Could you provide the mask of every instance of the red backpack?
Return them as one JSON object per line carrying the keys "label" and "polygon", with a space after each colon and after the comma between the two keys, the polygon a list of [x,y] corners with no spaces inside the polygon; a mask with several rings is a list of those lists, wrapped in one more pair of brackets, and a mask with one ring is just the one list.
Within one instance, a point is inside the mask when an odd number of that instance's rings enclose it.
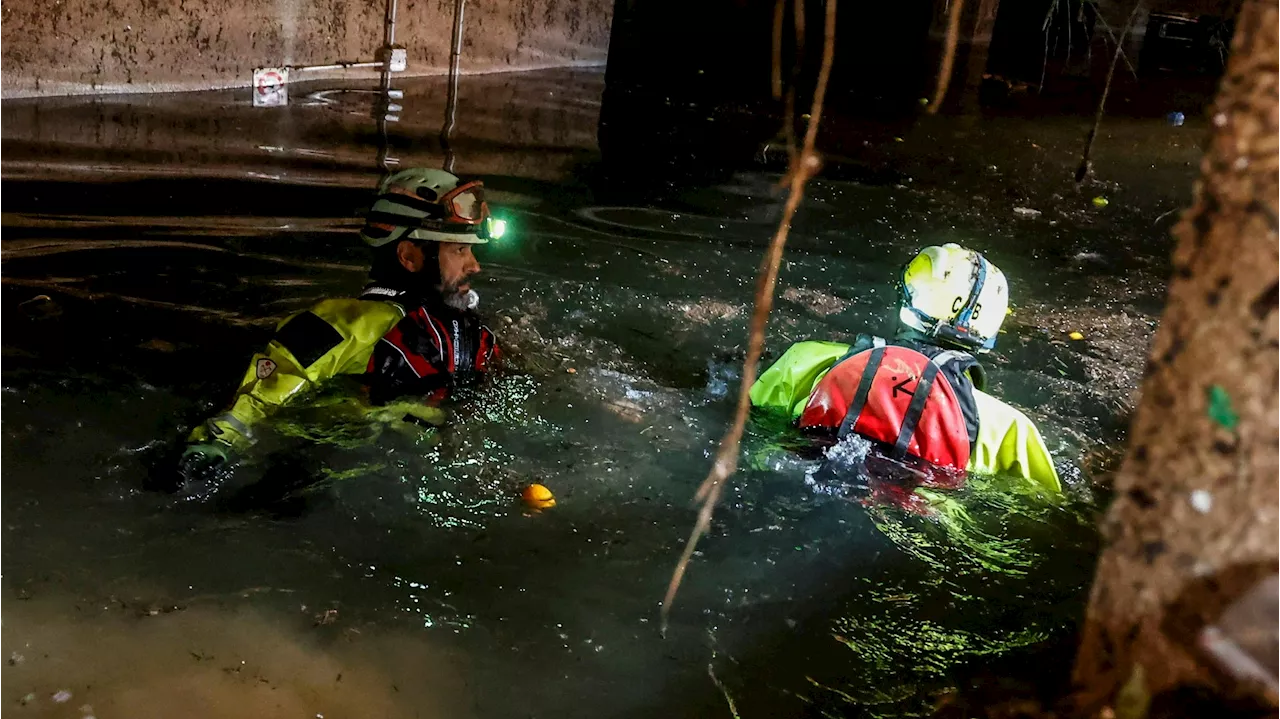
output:
{"label": "red backpack", "polygon": [[959,350],[946,350],[926,345],[887,345],[884,340],[875,337],[872,348],[850,353],[837,362],[815,387],[798,423],[801,428],[835,430],[838,439],[851,432],[887,446],[892,457],[914,456],[935,465],[965,470],[978,432],[978,416],[973,394],[974,386],[967,373],[971,368],[982,371],[973,356]]}

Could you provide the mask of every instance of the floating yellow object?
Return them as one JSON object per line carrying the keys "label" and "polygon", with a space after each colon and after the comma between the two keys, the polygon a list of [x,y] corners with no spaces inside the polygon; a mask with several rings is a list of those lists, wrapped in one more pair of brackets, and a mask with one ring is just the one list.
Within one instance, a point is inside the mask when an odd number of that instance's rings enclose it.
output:
{"label": "floating yellow object", "polygon": [[1081,332],[1077,331],[1071,331],[1068,336],[1071,340],[1083,340],[1084,336]]}
{"label": "floating yellow object", "polygon": [[556,502],[552,493],[546,486],[535,483],[526,487],[521,495],[526,504],[535,509],[547,509],[555,506]]}
{"label": "floating yellow object", "polygon": [[1095,207],[1102,208],[1106,207],[1109,203],[1106,197],[1101,196],[1097,196],[1092,199],[1092,203]]}

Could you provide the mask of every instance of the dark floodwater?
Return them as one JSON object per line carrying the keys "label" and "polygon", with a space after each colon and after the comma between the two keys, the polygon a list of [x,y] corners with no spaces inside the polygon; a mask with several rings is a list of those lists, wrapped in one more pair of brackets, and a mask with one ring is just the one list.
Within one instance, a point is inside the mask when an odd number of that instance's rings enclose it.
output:
{"label": "dark floodwater", "polygon": [[[731,411],[757,264],[779,212],[777,161],[766,152],[731,168],[679,168],[664,176],[661,145],[641,168],[601,162],[594,142],[602,75],[559,72],[466,80],[453,147],[458,173],[482,176],[513,234],[483,250],[482,308],[514,358],[512,371],[458,404],[459,422],[435,436],[402,431],[309,409],[287,412],[238,477],[243,482],[305,476],[320,483],[290,500],[221,509],[177,507],[146,487],[148,468],[226,398],[276,320],[323,297],[354,294],[364,279],[357,215],[377,177],[378,142],[366,93],[299,85],[287,109],[250,108],[247,92],[4,103],[3,257],[4,653],[10,659],[0,700],[16,714],[67,716],[85,704],[99,717],[197,712],[215,716],[728,716],[727,693],[742,716],[893,716],[917,714],[978,672],[1063,674],[1062,642],[1080,613],[1095,550],[1093,494],[1080,470],[1086,453],[1117,442],[1161,301],[1170,226],[1189,191],[1201,126],[1117,119],[1095,151],[1100,184],[1078,191],[1068,181],[1088,121],[969,117],[870,125],[835,118],[830,161],[795,222],[768,340],[770,357],[801,338],[847,338],[861,329],[887,331],[898,268],[919,246],[955,240],[981,249],[1010,276],[1015,311],[989,364],[997,394],[1028,411],[1046,436],[1068,489],[1059,500],[1010,492],[998,481],[975,481],[930,520],[826,495],[804,481],[811,465],[774,447],[788,430],[765,417],[752,423],[741,470],[684,584],[665,640],[657,632],[659,598],[695,515],[688,504]],[[403,113],[384,149],[403,166],[440,164],[441,84],[407,81]],[[533,480],[553,488],[558,507],[531,515],[517,499]],[[662,135],[637,122],[636,143]]]}

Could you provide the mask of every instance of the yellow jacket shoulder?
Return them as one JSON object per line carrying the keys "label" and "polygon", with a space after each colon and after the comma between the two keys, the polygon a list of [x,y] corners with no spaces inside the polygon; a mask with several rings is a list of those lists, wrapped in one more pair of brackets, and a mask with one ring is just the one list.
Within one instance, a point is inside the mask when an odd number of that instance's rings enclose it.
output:
{"label": "yellow jacket shoulder", "polygon": [[194,429],[189,441],[196,442],[216,440],[235,446],[247,438],[253,425],[306,390],[339,375],[364,373],[375,345],[404,315],[404,308],[390,302],[353,299],[327,299],[307,310],[291,315],[278,325],[274,336],[263,351],[254,355],[228,410]]}

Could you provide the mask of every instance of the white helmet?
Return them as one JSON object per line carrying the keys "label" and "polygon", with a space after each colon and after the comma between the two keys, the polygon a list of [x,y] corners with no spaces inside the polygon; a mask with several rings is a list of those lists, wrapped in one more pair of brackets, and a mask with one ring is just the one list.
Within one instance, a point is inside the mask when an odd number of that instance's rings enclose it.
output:
{"label": "white helmet", "polygon": [[952,243],[928,247],[919,252],[903,270],[902,281],[903,300],[899,313],[900,322],[911,329],[971,351],[987,351],[993,347],[1008,309],[1008,283],[1002,272],[979,253]]}
{"label": "white helmet", "polygon": [[369,246],[380,247],[404,239],[471,244],[483,244],[500,237],[505,229],[505,222],[491,217],[484,195],[483,183],[479,181],[464,182],[451,173],[436,169],[410,168],[391,175],[380,183],[378,196],[366,219],[361,237]]}

